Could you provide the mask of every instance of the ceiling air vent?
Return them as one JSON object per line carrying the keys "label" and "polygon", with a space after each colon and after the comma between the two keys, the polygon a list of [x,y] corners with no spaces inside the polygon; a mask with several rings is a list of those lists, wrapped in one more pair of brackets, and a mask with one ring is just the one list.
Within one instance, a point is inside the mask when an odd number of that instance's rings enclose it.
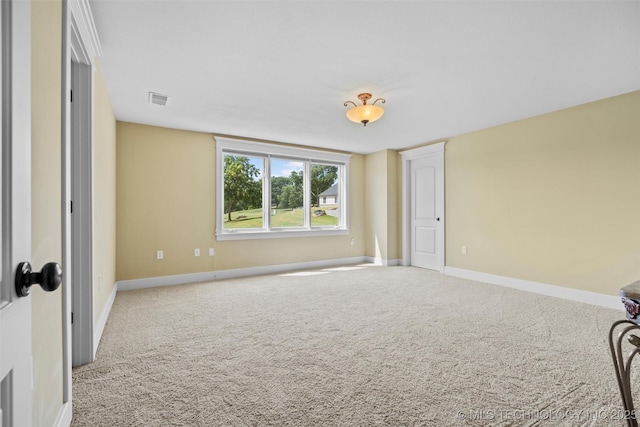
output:
{"label": "ceiling air vent", "polygon": [[167,95],[158,94],[158,93],[149,92],[149,103],[161,106],[166,106],[168,102],[169,98]]}

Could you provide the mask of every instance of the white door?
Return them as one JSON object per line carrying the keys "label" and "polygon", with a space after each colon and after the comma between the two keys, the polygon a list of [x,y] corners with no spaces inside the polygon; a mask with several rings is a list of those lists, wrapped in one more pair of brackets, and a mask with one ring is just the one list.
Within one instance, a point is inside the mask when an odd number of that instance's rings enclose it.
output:
{"label": "white door", "polygon": [[410,229],[411,251],[411,265],[439,271],[443,269],[444,231],[443,185],[443,155],[438,153],[410,161]]}
{"label": "white door", "polygon": [[2,148],[0,156],[2,193],[1,220],[0,305],[0,398],[2,427],[31,426],[32,419],[32,400],[31,297],[17,297],[14,284],[16,268],[21,261],[29,261],[31,252],[31,199],[30,136],[31,118],[30,87],[31,83],[30,64],[31,45],[30,30],[30,2],[18,0],[2,0],[0,4],[1,74],[1,122]]}

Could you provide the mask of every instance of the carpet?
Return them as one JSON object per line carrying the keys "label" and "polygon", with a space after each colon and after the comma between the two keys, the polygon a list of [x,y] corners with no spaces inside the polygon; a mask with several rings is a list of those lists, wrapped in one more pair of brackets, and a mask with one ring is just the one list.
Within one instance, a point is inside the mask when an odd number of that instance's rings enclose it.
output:
{"label": "carpet", "polygon": [[618,311],[442,275],[433,271],[409,267],[385,267],[365,265],[118,292],[98,350],[96,362],[73,370],[73,426],[456,426],[461,425],[532,426],[625,425],[607,339],[610,324],[624,317],[622,308]]}

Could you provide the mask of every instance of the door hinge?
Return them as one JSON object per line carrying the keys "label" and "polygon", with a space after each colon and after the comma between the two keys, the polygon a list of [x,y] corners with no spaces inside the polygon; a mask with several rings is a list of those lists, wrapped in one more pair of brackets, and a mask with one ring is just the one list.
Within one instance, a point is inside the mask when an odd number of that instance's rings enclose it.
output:
{"label": "door hinge", "polygon": [[73,90],[70,90],[70,102],[73,102]]}
{"label": "door hinge", "polygon": [[74,321],[74,314],[75,313],[71,312],[71,322],[73,325]]}
{"label": "door hinge", "polygon": [[70,201],[70,213],[73,213],[73,201]]}

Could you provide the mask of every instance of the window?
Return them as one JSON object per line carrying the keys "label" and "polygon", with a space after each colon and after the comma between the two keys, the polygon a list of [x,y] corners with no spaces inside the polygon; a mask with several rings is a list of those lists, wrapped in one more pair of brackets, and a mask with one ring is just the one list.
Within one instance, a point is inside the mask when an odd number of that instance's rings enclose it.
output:
{"label": "window", "polygon": [[217,144],[217,205],[216,238],[222,240],[340,234],[347,234],[347,200],[349,155],[217,137]]}

